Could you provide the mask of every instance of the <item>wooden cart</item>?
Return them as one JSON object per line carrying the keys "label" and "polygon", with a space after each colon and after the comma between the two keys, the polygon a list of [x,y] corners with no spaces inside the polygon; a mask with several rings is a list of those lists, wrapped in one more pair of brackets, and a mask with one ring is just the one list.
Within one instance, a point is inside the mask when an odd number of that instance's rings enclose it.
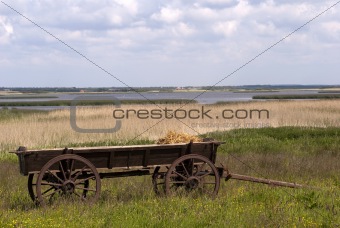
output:
{"label": "wooden cart", "polygon": [[217,149],[223,143],[216,141],[159,145],[145,145],[123,146],[95,147],[31,150],[21,147],[15,152],[19,159],[20,173],[28,177],[28,192],[33,201],[41,205],[65,199],[72,199],[93,202],[98,199],[101,189],[101,179],[132,176],[152,175],[152,182],[156,193],[164,193],[168,195],[193,195],[206,194],[212,197],[217,195],[220,184],[220,178],[231,179],[236,179],[290,187],[301,187],[295,184],[251,177],[231,173],[223,167],[215,167]]}

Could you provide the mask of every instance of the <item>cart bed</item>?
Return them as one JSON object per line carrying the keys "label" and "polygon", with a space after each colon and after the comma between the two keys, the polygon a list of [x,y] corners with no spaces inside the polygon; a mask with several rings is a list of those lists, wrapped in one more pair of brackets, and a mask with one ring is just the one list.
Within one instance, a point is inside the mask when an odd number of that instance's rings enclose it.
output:
{"label": "cart bed", "polygon": [[19,156],[20,173],[25,176],[31,173],[39,172],[44,165],[50,160],[55,157],[64,154],[73,154],[81,156],[87,159],[97,168],[107,168],[105,169],[132,167],[145,167],[145,168],[157,165],[163,165],[172,164],[175,159],[187,154],[197,154],[206,157],[215,164],[217,148],[221,143],[214,141],[212,142],[201,142],[172,144],[158,145],[160,144],[144,145],[122,146],[90,147],[76,148],[65,148],[36,150],[26,150],[23,146],[17,151],[14,152]]}

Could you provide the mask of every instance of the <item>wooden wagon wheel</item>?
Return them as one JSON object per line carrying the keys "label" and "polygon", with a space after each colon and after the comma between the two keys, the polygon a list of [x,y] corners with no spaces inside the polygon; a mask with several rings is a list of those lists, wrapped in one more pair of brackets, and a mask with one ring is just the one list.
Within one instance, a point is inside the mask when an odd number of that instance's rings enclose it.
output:
{"label": "wooden wagon wheel", "polygon": [[65,154],[56,157],[52,159],[43,166],[38,176],[36,186],[36,191],[38,203],[42,205],[46,204],[47,202],[51,203],[58,200],[66,197],[67,200],[79,200],[89,202],[93,202],[97,200],[100,194],[101,184],[100,177],[94,165],[89,161],[81,156],[69,154]]}
{"label": "wooden wagon wheel", "polygon": [[214,164],[207,158],[203,156],[195,154],[188,154],[190,155],[185,155],[175,160],[170,167],[166,175],[165,180],[165,187],[166,195],[189,195],[194,196],[202,194],[206,194],[212,197],[216,196],[218,192],[220,183],[220,179],[219,174]]}
{"label": "wooden wagon wheel", "polygon": [[[28,182],[27,184],[29,195],[33,202],[37,203],[36,185],[38,176],[38,173],[30,173],[28,176]],[[89,180],[86,180],[84,185],[86,188],[89,187]],[[86,196],[87,190],[84,190],[83,192]]]}
{"label": "wooden wagon wheel", "polygon": [[28,181],[27,185],[30,198],[31,198],[35,203],[37,198],[36,191],[36,182],[38,174],[34,173],[30,173],[28,176]]}
{"label": "wooden wagon wheel", "polygon": [[152,179],[153,189],[156,194],[160,196],[160,195],[164,195],[165,190],[164,185],[165,187],[165,172],[159,172],[160,166],[157,166],[154,171],[153,176],[152,174]]}

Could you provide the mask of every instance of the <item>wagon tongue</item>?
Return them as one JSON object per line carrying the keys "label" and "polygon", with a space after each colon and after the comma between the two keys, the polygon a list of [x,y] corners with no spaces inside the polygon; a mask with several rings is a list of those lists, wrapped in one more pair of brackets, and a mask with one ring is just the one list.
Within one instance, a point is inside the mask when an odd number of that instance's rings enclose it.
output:
{"label": "wagon tongue", "polygon": [[226,181],[230,179],[234,179],[239,180],[252,182],[265,184],[273,186],[277,186],[295,188],[302,188],[306,186],[304,186],[299,184],[288,182],[274,180],[262,178],[260,178],[249,176],[231,173],[227,173],[229,174],[226,177]]}

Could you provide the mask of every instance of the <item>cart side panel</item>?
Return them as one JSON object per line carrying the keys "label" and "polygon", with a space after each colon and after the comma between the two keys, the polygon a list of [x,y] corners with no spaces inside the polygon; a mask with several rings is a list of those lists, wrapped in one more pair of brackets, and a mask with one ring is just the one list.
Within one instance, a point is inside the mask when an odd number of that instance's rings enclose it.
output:
{"label": "cart side panel", "polygon": [[93,151],[92,153],[83,153],[79,152],[75,154],[83,157],[87,159],[97,168],[112,168],[123,167],[138,166],[142,166],[145,150],[141,149],[137,150],[125,151],[118,150],[114,150],[107,152],[97,152]]}
{"label": "cart side panel", "polygon": [[208,158],[209,159],[210,159],[214,164],[216,159],[217,145],[213,143],[194,143],[191,145],[190,152],[192,154],[196,154],[201,155]]}
{"label": "cart side panel", "polygon": [[25,154],[21,153],[22,154],[18,154],[19,165],[20,173],[20,174],[25,175],[29,174],[28,173],[27,165],[26,164],[25,159],[26,161]]}
{"label": "cart side panel", "polygon": [[150,153],[148,161],[148,165],[163,165],[170,164],[174,161],[181,156],[186,154],[186,146],[183,146],[181,147],[165,148],[157,150],[157,149],[150,150]]}
{"label": "cart side panel", "polygon": [[40,171],[43,166],[51,159],[59,155],[63,154],[63,150],[57,151],[58,150],[55,150],[51,151],[45,151],[33,152],[25,153],[27,152],[19,153],[17,154],[19,159],[20,172],[21,174],[26,176],[27,175],[31,172],[35,172]]}
{"label": "cart side panel", "polygon": [[186,154],[186,146],[177,146],[179,147],[157,148],[141,148],[129,150],[123,149],[122,150],[116,149],[112,150],[108,152],[98,152],[94,151],[85,153],[77,152],[76,154],[80,156],[84,157],[90,161],[97,168],[116,168],[137,166],[141,166],[145,167],[155,165],[161,165],[170,164],[179,157]]}

